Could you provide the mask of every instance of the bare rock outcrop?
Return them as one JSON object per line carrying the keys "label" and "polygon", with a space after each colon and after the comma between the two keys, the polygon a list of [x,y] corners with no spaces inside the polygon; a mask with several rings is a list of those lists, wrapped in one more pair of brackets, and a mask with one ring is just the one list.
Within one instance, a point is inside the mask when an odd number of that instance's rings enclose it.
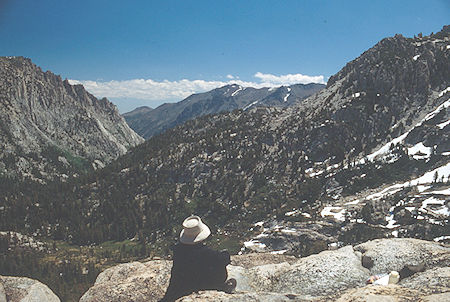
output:
{"label": "bare rock outcrop", "polygon": [[347,291],[335,300],[337,302],[394,302],[400,301],[405,302],[421,301],[419,297],[423,295],[416,290],[400,287],[402,286],[392,285],[385,286],[371,285],[361,288],[353,289]]}
{"label": "bare rock outcrop", "polygon": [[[230,294],[214,291],[199,292],[180,299],[181,301],[325,301],[329,299],[341,301],[363,301],[364,296],[373,296],[373,301],[408,301],[416,301],[411,299],[420,297],[424,301],[438,301],[431,295],[444,294],[450,290],[450,269],[445,265],[450,255],[450,247],[438,243],[412,239],[387,239],[370,241],[355,247],[348,246],[332,251],[328,251],[302,258],[295,258],[290,256],[269,254],[252,254],[232,256],[232,265],[228,266],[229,277],[237,279],[236,293]],[[119,265],[108,269],[99,275],[94,286],[81,298],[80,302],[121,301],[156,301],[162,297],[167,287],[170,275],[171,261],[165,260],[152,260],[144,263],[136,262]],[[421,262],[426,264],[423,272],[418,272],[402,279],[398,286],[365,286],[365,280],[374,273],[384,273],[393,270],[401,270],[405,265],[414,264]],[[373,256],[374,264],[371,270],[362,266],[362,258],[369,255]]]}
{"label": "bare rock outcrop", "polygon": [[81,297],[80,302],[119,302],[132,301],[137,302],[152,301],[156,301],[164,295],[170,277],[171,261],[161,260],[155,260],[144,263],[136,262],[121,264],[106,270],[99,275],[94,285]]}
{"label": "bare rock outcrop", "polygon": [[60,302],[60,299],[44,284],[36,280],[24,277],[14,277],[0,276],[0,302]]}
{"label": "bare rock outcrop", "polygon": [[[334,251],[328,251],[298,259],[288,256],[268,254],[252,254],[233,257],[233,264],[228,267],[229,277],[237,278],[238,284],[235,295],[212,291],[196,293],[180,299],[180,301],[318,301],[332,297],[344,301],[360,301],[365,296],[385,297],[389,301],[412,301],[413,298],[445,293],[449,287],[449,268],[439,266],[445,264],[442,260],[449,257],[450,248],[433,242],[411,239],[388,239],[384,240],[374,240],[355,247],[347,246]],[[154,260],[143,263],[135,262],[116,266],[107,270],[100,274],[94,286],[81,298],[80,302],[101,301],[155,301],[163,296],[170,274],[171,262],[164,260]],[[427,263],[427,270],[402,280],[399,286],[385,287],[365,287],[365,280],[374,272],[386,272],[392,270],[400,270],[405,264],[414,264],[418,262]],[[362,266],[362,255],[372,255],[375,261],[371,271]]]}
{"label": "bare rock outcrop", "polygon": [[326,251],[308,257],[302,258],[288,270],[280,275],[278,280],[273,288],[275,292],[289,292],[306,294],[312,296],[318,296],[331,294],[335,292],[364,285],[364,282],[371,273],[361,265],[361,254],[355,252],[351,246],[347,246],[334,251]]}
{"label": "bare rock outcrop", "polygon": [[430,294],[448,292],[448,295],[450,295],[450,267],[446,266],[447,267],[438,267],[432,268],[423,272],[420,272],[412,276],[401,281],[400,284],[401,286],[417,290],[422,293]]}
{"label": "bare rock outcrop", "polygon": [[329,301],[344,302],[434,302],[450,301],[450,292],[435,294],[425,295],[419,291],[412,289],[396,285],[380,286],[374,285],[370,285],[365,287],[348,290],[341,294],[322,297],[306,297],[301,295],[273,293],[237,293],[232,295],[220,292],[212,291],[208,291],[191,294],[190,296],[184,297],[177,301],[184,302],[204,302],[217,301],[228,302],[235,301],[242,302],[246,301],[263,302],[293,301],[306,302],[325,302]]}
{"label": "bare rock outcrop", "polygon": [[450,247],[427,241],[409,238],[393,238],[391,239],[377,239],[355,246],[355,250],[360,251],[366,261],[370,262],[369,268],[372,274],[378,274],[393,271],[401,271],[407,265],[422,265],[426,268],[437,266],[450,266]]}

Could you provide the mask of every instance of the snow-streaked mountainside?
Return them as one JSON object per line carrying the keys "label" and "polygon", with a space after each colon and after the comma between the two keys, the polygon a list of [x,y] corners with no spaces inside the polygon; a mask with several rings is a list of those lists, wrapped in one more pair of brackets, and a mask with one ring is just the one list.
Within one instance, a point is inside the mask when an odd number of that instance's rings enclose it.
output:
{"label": "snow-streaked mountainside", "polygon": [[[183,218],[192,213],[200,214],[207,222],[238,240],[251,239],[253,233],[259,234],[252,224],[262,221],[262,225],[286,226],[295,232],[274,232],[273,236],[284,235],[282,243],[290,242],[290,247],[282,248],[303,255],[331,244],[353,243],[377,237],[402,236],[432,239],[448,235],[448,199],[444,193],[448,188],[449,139],[448,105],[450,92],[449,27],[440,32],[431,36],[411,39],[399,36],[384,39],[347,65],[328,82],[327,88],[292,106],[286,107],[257,107],[197,118],[151,138],[102,170],[85,179],[83,183],[74,185],[64,202],[88,206],[80,217],[59,221],[60,231],[80,242],[131,238],[141,231],[154,244],[167,244],[167,239],[176,235],[176,227]],[[257,90],[229,86],[210,92],[220,94],[263,93]],[[202,96],[194,95],[182,102],[190,102]],[[297,239],[289,241],[287,235]]]}
{"label": "snow-streaked mountainside", "polygon": [[193,95],[177,103],[166,103],[152,110],[148,110],[141,107],[123,115],[130,127],[143,137],[147,138],[183,123],[188,120],[205,115],[231,111],[237,109],[242,109],[247,110],[252,107],[259,106],[270,106],[285,107],[290,106],[323,89],[326,85],[312,83],[310,84],[300,84],[292,85],[287,87],[283,86],[276,88],[262,88],[258,89],[249,87],[243,87],[237,84],[229,85],[207,92]]}
{"label": "snow-streaked mountainside", "polygon": [[0,173],[30,177],[38,179],[46,179],[69,174],[84,165],[102,166],[112,160],[123,154],[130,148],[144,141],[134,131],[130,129],[118,112],[117,108],[106,99],[97,99],[86,91],[81,85],[71,85],[49,71],[44,72],[28,59],[21,57],[0,57],[0,143],[2,147],[0,154]]}

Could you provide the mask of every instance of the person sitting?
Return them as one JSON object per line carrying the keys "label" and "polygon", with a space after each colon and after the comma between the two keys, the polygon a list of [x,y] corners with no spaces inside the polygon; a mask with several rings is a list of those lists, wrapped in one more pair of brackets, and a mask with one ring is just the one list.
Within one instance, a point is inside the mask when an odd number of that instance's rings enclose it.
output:
{"label": "person sitting", "polygon": [[183,229],[180,234],[179,241],[173,248],[173,263],[170,281],[164,297],[160,302],[165,302],[174,301],[179,298],[201,290],[217,290],[231,293],[236,286],[236,279],[227,280],[228,276],[226,266],[231,263],[229,253],[225,251],[219,252],[208,247],[204,244],[204,240],[211,234],[210,230],[206,224],[204,224],[198,216],[192,216],[185,219],[182,225]]}

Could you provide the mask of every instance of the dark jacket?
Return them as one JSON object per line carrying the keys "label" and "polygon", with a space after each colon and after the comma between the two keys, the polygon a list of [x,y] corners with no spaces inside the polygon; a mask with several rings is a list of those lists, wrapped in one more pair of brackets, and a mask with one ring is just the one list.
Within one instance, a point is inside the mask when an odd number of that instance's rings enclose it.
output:
{"label": "dark jacket", "polygon": [[173,264],[171,274],[170,282],[165,295],[161,301],[174,301],[183,296],[202,290],[214,289],[215,290],[223,290],[227,279],[227,273],[226,266],[231,263],[229,252],[219,252],[211,249],[202,243],[194,245],[187,245],[179,243],[173,247]]}

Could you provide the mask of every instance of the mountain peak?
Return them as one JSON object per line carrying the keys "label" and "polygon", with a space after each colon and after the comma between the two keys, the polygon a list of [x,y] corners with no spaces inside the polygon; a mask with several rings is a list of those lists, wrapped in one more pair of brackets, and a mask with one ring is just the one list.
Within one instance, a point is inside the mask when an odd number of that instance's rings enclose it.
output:
{"label": "mountain peak", "polygon": [[146,106],[140,106],[129,112],[123,114],[124,117],[128,117],[133,116],[139,114],[144,114],[149,112],[153,110],[153,108]]}

